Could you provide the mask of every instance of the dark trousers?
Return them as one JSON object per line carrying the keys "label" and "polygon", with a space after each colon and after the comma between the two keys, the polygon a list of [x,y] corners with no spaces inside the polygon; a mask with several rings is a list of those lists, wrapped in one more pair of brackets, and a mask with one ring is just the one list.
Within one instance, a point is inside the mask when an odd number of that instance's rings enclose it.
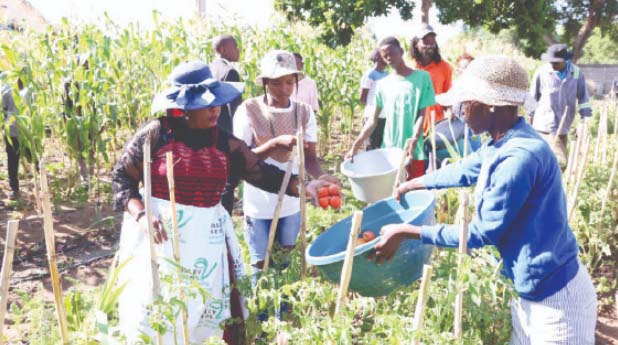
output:
{"label": "dark trousers", "polygon": [[383,140],[383,134],[385,126],[386,119],[380,118],[379,117],[377,125],[370,137],[369,140],[369,145],[367,146],[367,150],[370,150],[377,149],[381,148]]}
{"label": "dark trousers", "polygon": [[7,155],[8,165],[8,169],[9,181],[12,191],[17,192],[19,191],[19,181],[18,177],[19,159],[20,152],[19,147],[19,142],[17,137],[11,137],[11,143],[9,142],[9,138],[5,136],[5,147]]}

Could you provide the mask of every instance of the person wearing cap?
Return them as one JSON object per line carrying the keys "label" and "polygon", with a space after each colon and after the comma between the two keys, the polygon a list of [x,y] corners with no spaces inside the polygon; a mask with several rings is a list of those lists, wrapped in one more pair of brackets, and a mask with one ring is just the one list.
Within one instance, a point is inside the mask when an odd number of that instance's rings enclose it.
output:
{"label": "person wearing cap", "polygon": [[[256,83],[264,88],[264,94],[244,101],[237,110],[234,127],[234,135],[245,142],[264,161],[285,170],[292,155],[292,150],[296,144],[303,144],[305,149],[305,166],[309,175],[339,184],[337,179],[329,175],[325,175],[318,160],[316,151],[317,135],[317,121],[311,105],[290,99],[303,73],[298,69],[293,53],[282,50],[274,50],[267,53],[261,61],[260,72],[256,79]],[[251,264],[257,274],[262,268],[266,253],[270,227],[278,200],[277,192],[261,190],[246,183],[243,195],[244,224],[250,252]],[[282,203],[276,233],[276,239],[280,246],[286,250],[294,248],[300,228],[300,200],[292,196],[285,196]],[[302,126],[304,133],[304,143],[297,143],[296,135]],[[298,162],[293,167],[293,173],[298,174]]]}
{"label": "person wearing cap", "polygon": [[[211,62],[210,67],[214,78],[220,81],[231,82],[240,82],[240,77],[239,73],[231,63],[238,62],[240,53],[236,39],[231,35],[220,35],[213,40],[212,47],[215,53],[216,58]],[[242,96],[238,99],[221,107],[221,113],[218,119],[218,125],[223,129],[233,134],[233,117],[239,104],[242,103]],[[239,183],[239,177],[231,175],[222,195],[222,204],[231,216],[234,208],[234,196],[235,190]]]}
{"label": "person wearing cap", "polygon": [[[382,58],[394,71],[378,83],[376,91],[376,107],[373,115],[363,128],[345,158],[352,159],[377,127],[380,114],[384,111],[386,118],[382,146],[384,148],[396,147],[405,150],[406,155],[411,156],[410,163],[406,166],[408,178],[422,176],[425,171],[425,156],[423,148],[424,142],[422,132],[423,119],[426,115],[426,109],[435,103],[433,88],[429,74],[425,71],[409,68],[403,58],[404,52],[399,41],[394,37],[386,37],[380,41],[379,48]],[[412,139],[411,145],[406,145],[407,139]]]}
{"label": "person wearing cap", "polygon": [[[511,302],[512,326],[511,344],[594,344],[597,304],[595,288],[586,269],[578,260],[578,243],[567,221],[566,202],[558,163],[547,142],[517,113],[520,105],[529,111],[535,102],[528,92],[528,74],[514,59],[502,56],[476,58],[447,93],[437,96],[437,102],[448,107],[458,101],[462,102],[467,123],[475,134],[488,133],[491,139],[479,150],[457,162],[424,176],[402,184],[397,191],[398,196],[412,190],[475,186],[475,214],[469,225],[468,248],[477,248],[488,245],[496,246],[502,258],[504,275],[512,281],[519,296]],[[460,225],[443,224],[419,226],[408,224],[389,224],[381,229],[381,239],[374,249],[378,264],[393,257],[402,241],[406,239],[420,239],[423,243],[447,247],[458,247]]]}
{"label": "person wearing cap", "polygon": [[[566,168],[568,158],[567,145],[567,136],[574,121],[576,109],[583,120],[592,117],[592,109],[583,71],[571,61],[573,55],[564,44],[555,44],[550,46],[541,58],[546,64],[540,67],[535,74],[531,87],[530,92],[538,102],[537,108],[529,113],[534,128],[540,133],[543,138],[549,142],[563,170]],[[554,140],[557,134],[559,140]]]}
{"label": "person wearing cap", "polygon": [[[370,117],[374,115],[375,110],[376,88],[378,81],[388,76],[388,72],[385,70],[386,64],[382,58],[379,49],[375,48],[370,55],[370,60],[373,64],[373,67],[367,70],[363,75],[360,82],[361,85],[360,100],[364,107],[364,115],[363,122],[366,123]],[[378,121],[377,126],[371,135],[366,149],[369,150],[381,148],[382,143],[382,139],[385,123],[386,121],[384,112],[381,112]]]}
{"label": "person wearing cap", "polygon": [[[427,24],[423,24],[420,30],[412,39],[410,43],[410,55],[413,61],[413,68],[420,69],[428,72],[432,81],[435,94],[436,95],[446,92],[451,88],[453,69],[441,56],[439,47],[436,40],[437,35],[431,26]],[[431,113],[435,113],[435,121],[436,123],[444,118],[444,109],[442,105],[437,104],[427,108],[423,126],[424,134],[427,135],[431,128]]]}
{"label": "person wearing cap", "polygon": [[[171,220],[166,161],[166,153],[172,152],[174,164],[175,196],[179,235],[180,265],[191,273],[189,278],[209,293],[204,302],[197,290],[185,291],[185,296],[194,295],[186,301],[190,342],[202,342],[210,336],[221,336],[229,344],[242,343],[242,323],[228,324],[223,332],[221,326],[224,321],[231,318],[243,320],[246,316],[239,292],[234,286],[235,282],[244,275],[244,266],[230,216],[221,204],[221,194],[229,174],[236,174],[250,183],[269,192],[278,191],[284,179],[285,172],[264,162],[240,140],[217,126],[220,108],[240,97],[240,91],[230,84],[215,80],[207,64],[197,61],[180,63],[170,75],[171,88],[154,97],[153,111],[164,111],[168,109],[182,109],[185,117],[162,117],[148,122],[130,139],[112,172],[112,187],[115,209],[124,211],[119,250],[119,262],[128,261],[121,271],[119,279],[126,284],[119,298],[119,326],[129,343],[135,343],[143,333],[151,337],[155,335],[150,327],[148,306],[153,302],[151,286],[148,223],[139,186],[143,175],[144,143],[149,137],[151,145],[152,223],[155,233],[156,252],[159,257],[159,271],[162,278],[178,269],[163,258],[173,258],[171,238]],[[327,184],[319,179],[307,184],[307,194],[316,199],[316,189]],[[286,191],[287,195],[298,196],[298,176],[292,176]],[[164,344],[175,344],[181,336],[175,339],[169,323],[164,338]],[[162,296],[171,296],[170,287],[162,283]],[[180,316],[176,328],[181,329]]]}
{"label": "person wearing cap", "polygon": [[[308,104],[312,108],[313,112],[317,114],[319,111],[319,97],[317,85],[315,81],[303,73],[299,79],[296,91],[292,94],[291,99],[300,102]],[[293,53],[296,62],[296,66],[299,71],[304,71],[304,61],[302,55],[297,52]]]}

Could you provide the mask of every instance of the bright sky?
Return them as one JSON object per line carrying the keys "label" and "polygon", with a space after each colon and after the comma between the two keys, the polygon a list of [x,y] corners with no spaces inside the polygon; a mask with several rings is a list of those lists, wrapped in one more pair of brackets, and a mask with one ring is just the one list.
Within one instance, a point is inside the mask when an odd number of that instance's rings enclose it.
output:
{"label": "bright sky", "polygon": [[[156,9],[161,12],[163,17],[173,19],[182,16],[192,16],[196,9],[196,0],[54,0],[28,0],[32,5],[39,10],[46,19],[53,23],[57,22],[64,16],[72,20],[87,21],[95,21],[106,11],[115,22],[124,25],[136,21],[145,26],[152,26],[152,11]],[[206,12],[215,17],[219,17],[224,13],[235,13],[247,23],[260,26],[268,24],[268,20],[273,12],[273,0],[206,0]],[[415,0],[417,4],[413,20],[405,22],[401,20],[397,12],[385,17],[372,18],[367,22],[378,38],[390,35],[396,35],[406,37],[411,37],[420,24],[420,0]],[[430,21],[438,34],[438,43],[443,43],[451,37],[461,31],[461,25],[445,26],[439,24],[434,9],[430,13]]]}

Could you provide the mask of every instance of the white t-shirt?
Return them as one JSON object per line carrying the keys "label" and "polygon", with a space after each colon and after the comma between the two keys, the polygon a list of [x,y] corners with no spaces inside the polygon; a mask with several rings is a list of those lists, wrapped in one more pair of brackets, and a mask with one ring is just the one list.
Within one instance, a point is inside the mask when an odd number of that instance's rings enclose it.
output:
{"label": "white t-shirt", "polygon": [[[375,112],[376,100],[376,87],[379,80],[387,76],[388,72],[385,71],[381,72],[371,68],[364,73],[361,79],[361,89],[368,89],[367,99],[366,104],[364,110],[364,117],[368,118],[373,116]],[[383,111],[378,118],[385,118],[386,116]]]}
{"label": "white t-shirt", "polygon": [[[244,186],[243,205],[243,211],[245,215],[253,218],[264,219],[272,219],[277,203],[277,194],[266,192],[250,184],[245,182]],[[244,103],[238,107],[234,116],[234,136],[242,140],[250,147],[255,145],[253,130],[250,122],[247,116],[247,109]],[[292,215],[300,211],[300,202],[299,198],[289,196],[285,194],[280,213],[281,218]],[[316,143],[318,138],[317,133],[317,124],[314,112],[310,111],[309,119],[305,129],[305,141]],[[269,157],[264,162],[275,166],[284,171],[287,169],[288,162],[279,162]],[[292,102],[287,109],[275,108],[265,105],[265,106],[271,113],[292,112]],[[293,167],[293,174],[298,174],[298,161],[296,158]]]}

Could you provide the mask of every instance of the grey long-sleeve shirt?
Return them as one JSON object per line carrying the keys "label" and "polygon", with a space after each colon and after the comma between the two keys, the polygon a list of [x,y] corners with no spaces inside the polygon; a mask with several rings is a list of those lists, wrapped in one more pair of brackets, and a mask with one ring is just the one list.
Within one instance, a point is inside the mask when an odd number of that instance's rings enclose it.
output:
{"label": "grey long-sleeve shirt", "polygon": [[558,130],[563,116],[567,115],[565,121],[559,134],[563,135],[568,133],[574,120],[576,108],[582,118],[592,116],[592,108],[590,103],[584,75],[578,66],[571,63],[565,80],[560,80],[556,71],[553,70],[549,63],[539,68],[534,77],[530,92],[537,101],[538,105],[535,111],[530,114],[533,119],[533,127],[538,131],[555,134]]}
{"label": "grey long-sleeve shirt", "polygon": [[14,100],[13,101],[12,90],[7,83],[0,85],[0,92],[2,99],[2,112],[5,122],[5,124],[11,121],[9,132],[8,134],[12,137],[18,137],[18,131],[17,124],[13,121],[11,119],[12,115],[15,115],[17,111]]}

